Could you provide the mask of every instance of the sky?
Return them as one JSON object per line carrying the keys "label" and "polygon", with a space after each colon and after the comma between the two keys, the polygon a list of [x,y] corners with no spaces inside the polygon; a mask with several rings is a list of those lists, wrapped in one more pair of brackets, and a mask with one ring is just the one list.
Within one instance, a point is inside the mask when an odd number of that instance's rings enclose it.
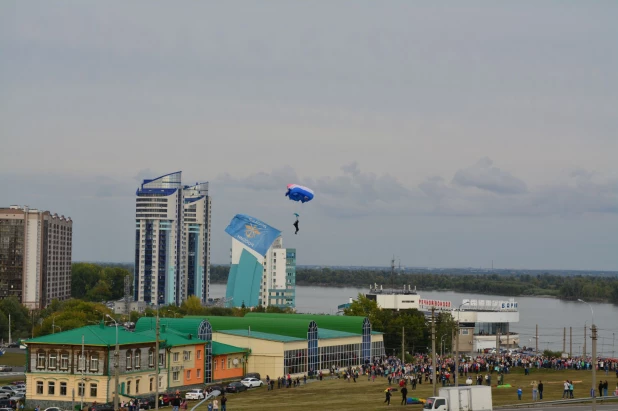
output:
{"label": "sky", "polygon": [[[228,264],[231,239],[223,230],[236,213],[248,213],[284,231],[284,245],[297,248],[298,264],[388,266],[393,255],[406,267],[483,267],[512,268],[618,270],[618,24],[618,2],[530,1],[513,2],[351,1],[295,2],[285,1],[161,2],[10,1],[0,1],[0,206],[19,204],[63,214],[74,219],[73,259],[80,261],[133,261],[134,250],[135,191],[142,179],[182,170],[185,184],[209,180],[212,199],[212,262]],[[283,197],[287,183],[299,183],[315,189],[315,199],[301,207]],[[300,233],[293,235],[294,212],[300,213]]]}

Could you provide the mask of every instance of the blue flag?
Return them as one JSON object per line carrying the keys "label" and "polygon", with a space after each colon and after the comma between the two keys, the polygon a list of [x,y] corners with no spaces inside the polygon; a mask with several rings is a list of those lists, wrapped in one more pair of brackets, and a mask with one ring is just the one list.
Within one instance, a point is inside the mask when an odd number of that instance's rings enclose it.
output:
{"label": "blue flag", "polygon": [[231,236],[263,256],[264,256],[269,248],[275,240],[282,232],[253,217],[243,214],[237,214],[232,220],[225,230]]}

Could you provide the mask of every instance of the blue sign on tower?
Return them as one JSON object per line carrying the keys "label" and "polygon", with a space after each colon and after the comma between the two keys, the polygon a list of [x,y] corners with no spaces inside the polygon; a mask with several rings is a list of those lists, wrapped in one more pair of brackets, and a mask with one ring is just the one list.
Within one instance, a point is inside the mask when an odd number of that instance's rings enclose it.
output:
{"label": "blue sign on tower", "polygon": [[248,247],[252,249],[261,255],[264,256],[276,238],[280,236],[281,231],[255,218],[245,214],[237,214],[226,228],[225,232]]}

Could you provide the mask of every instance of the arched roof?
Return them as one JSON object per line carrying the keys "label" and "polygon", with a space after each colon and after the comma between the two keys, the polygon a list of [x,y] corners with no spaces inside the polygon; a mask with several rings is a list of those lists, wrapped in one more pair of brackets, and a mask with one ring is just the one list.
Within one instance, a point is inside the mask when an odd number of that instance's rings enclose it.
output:
{"label": "arched roof", "polygon": [[[203,320],[207,320],[212,326],[213,332],[229,330],[249,330],[249,327],[253,331],[299,338],[306,339],[309,326],[311,319],[303,318],[297,318],[290,316],[278,318],[242,317],[220,316],[188,316],[183,318],[160,318],[160,324],[167,324],[168,327],[184,334],[192,334],[197,337],[199,326]],[[156,326],[156,318],[152,317],[142,317],[137,321],[135,331],[138,332],[148,330],[154,330]]]}
{"label": "arched roof", "polygon": [[363,323],[367,317],[357,316],[343,316],[325,315],[303,314],[291,314],[269,313],[256,313],[250,312],[245,315],[245,318],[260,318],[269,319],[269,321],[278,321],[279,319],[288,320],[296,320],[315,321],[320,329],[328,329],[356,334],[362,334]]}

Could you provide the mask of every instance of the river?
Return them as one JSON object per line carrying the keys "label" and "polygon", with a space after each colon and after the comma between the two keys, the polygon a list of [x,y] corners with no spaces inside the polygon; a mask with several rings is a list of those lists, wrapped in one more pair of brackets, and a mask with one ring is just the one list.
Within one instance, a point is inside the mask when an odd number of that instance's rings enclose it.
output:
{"label": "river", "polygon": [[[520,314],[520,322],[511,325],[511,331],[520,333],[520,344],[534,346],[535,329],[537,324],[539,328],[539,350],[549,349],[557,351],[562,351],[564,326],[566,329],[566,350],[569,351],[569,327],[573,327],[573,354],[582,353],[584,336],[584,328],[588,326],[587,339],[587,353],[591,350],[590,328],[592,313],[589,306],[580,302],[566,301],[552,298],[532,297],[516,297]],[[296,286],[296,304],[298,313],[318,313],[335,314],[338,305],[348,302],[349,298],[368,291],[368,289],[328,287]],[[599,354],[615,357],[618,352],[618,343],[615,338],[618,333],[618,306],[613,304],[591,303],[595,322],[598,328],[598,339],[597,350]],[[418,291],[422,298],[446,300],[457,306],[465,299],[508,300],[513,297],[477,294],[466,294],[454,292]],[[224,297],[226,285],[222,284],[211,284],[210,298]]]}

